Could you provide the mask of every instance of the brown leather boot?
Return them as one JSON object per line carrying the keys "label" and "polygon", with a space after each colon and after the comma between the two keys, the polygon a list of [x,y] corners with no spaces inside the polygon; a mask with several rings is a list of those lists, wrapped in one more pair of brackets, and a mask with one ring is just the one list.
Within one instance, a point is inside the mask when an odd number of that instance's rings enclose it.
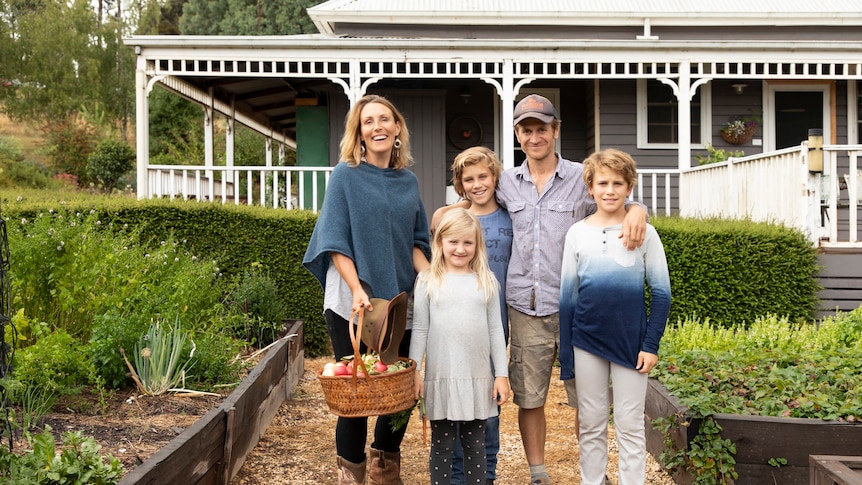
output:
{"label": "brown leather boot", "polygon": [[367,459],[358,464],[351,462],[339,456],[337,457],[338,477],[338,485],[364,485],[366,482],[366,467]]}
{"label": "brown leather boot", "polygon": [[370,463],[368,477],[369,480],[368,485],[405,485],[400,476],[400,453],[386,452],[370,448]]}

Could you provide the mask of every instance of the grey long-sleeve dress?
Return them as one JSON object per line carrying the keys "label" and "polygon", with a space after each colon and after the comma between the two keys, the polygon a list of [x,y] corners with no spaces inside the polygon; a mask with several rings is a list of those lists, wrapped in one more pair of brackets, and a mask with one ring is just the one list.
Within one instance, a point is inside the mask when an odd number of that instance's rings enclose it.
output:
{"label": "grey long-sleeve dress", "polygon": [[508,377],[505,341],[501,322],[499,298],[495,295],[487,302],[475,274],[447,274],[436,298],[428,298],[426,283],[419,282],[414,293],[414,318],[409,357],[421,366],[425,357],[425,406],[428,420],[468,421],[496,416],[498,412],[493,394],[494,377]]}

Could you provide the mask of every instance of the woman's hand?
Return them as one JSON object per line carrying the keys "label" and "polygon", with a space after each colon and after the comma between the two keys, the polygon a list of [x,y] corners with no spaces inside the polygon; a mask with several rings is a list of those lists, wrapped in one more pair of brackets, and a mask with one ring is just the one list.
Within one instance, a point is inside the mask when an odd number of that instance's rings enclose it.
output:
{"label": "woman's hand", "polygon": [[368,296],[364,290],[361,286],[352,292],[353,299],[352,306],[352,311],[357,312],[363,308],[367,311],[372,311],[373,309]]}

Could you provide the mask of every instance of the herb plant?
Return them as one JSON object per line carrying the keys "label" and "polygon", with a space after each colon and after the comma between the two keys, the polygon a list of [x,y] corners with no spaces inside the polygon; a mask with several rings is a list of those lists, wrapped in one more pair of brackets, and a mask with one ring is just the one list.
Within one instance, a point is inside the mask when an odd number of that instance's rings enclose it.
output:
{"label": "herb plant", "polygon": [[77,485],[108,485],[118,483],[123,474],[123,467],[119,460],[110,455],[104,458],[99,454],[100,446],[91,437],[84,437],[80,431],[64,433],[61,448],[57,449],[56,442],[49,426],[41,433],[36,435],[24,434],[32,450],[21,455],[17,455],[4,447],[0,446],[0,483],[22,485],[62,484]]}

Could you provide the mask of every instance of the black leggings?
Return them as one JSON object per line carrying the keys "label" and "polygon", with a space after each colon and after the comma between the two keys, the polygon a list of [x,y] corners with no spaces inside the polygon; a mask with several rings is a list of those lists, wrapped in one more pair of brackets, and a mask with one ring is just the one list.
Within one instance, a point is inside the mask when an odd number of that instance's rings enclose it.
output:
{"label": "black leggings", "polygon": [[431,421],[431,450],[429,459],[430,485],[450,485],[452,473],[452,461],[456,440],[460,442],[463,453],[463,471],[465,484],[486,484],[485,420],[461,421],[452,421],[444,419]]}
{"label": "black leggings", "polygon": [[[336,449],[338,456],[354,463],[361,463],[365,458],[365,448],[367,433],[368,418],[350,418],[338,417],[336,427]],[[327,309],[324,315],[336,360],[340,360],[343,356],[353,356],[354,352],[346,320],[331,310]],[[379,416],[376,422],[372,447],[378,450],[389,452],[400,452],[400,446],[407,429],[406,424],[398,430],[393,432],[389,416]],[[411,330],[407,330],[399,346],[399,356],[407,356],[409,352]],[[368,350],[364,344],[360,342],[360,353],[364,353]]]}

